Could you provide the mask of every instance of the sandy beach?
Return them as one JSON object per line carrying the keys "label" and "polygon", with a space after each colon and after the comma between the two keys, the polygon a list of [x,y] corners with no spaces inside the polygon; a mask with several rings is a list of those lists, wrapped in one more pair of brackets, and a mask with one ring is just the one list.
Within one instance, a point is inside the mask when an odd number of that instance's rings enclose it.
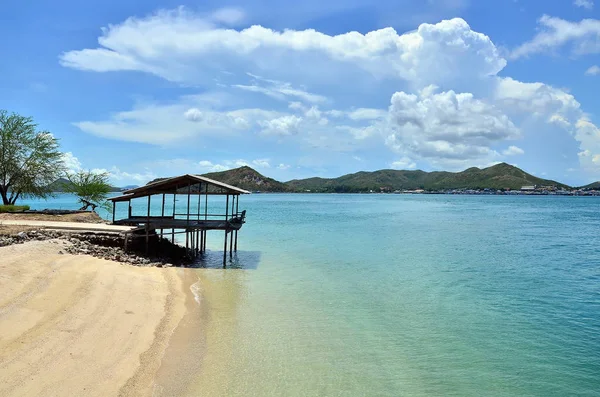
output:
{"label": "sandy beach", "polygon": [[152,395],[156,377],[173,333],[186,312],[186,289],[183,269],[134,267],[91,257],[61,254],[65,241],[35,241],[0,248],[0,396],[141,396]]}

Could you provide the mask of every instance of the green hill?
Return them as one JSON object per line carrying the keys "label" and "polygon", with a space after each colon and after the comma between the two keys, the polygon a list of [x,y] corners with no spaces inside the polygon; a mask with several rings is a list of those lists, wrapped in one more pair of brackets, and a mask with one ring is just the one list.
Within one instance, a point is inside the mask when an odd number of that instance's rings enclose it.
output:
{"label": "green hill", "polygon": [[251,191],[272,192],[286,192],[290,190],[286,184],[264,176],[248,166],[244,166],[242,167],[226,171],[204,174],[203,176],[247,190]]}
{"label": "green hill", "polygon": [[600,181],[595,181],[597,182],[594,182],[584,186],[582,186],[578,189],[589,190],[596,190],[600,189]]}
{"label": "green hill", "polygon": [[519,189],[525,185],[536,185],[569,187],[556,181],[542,179],[529,174],[518,168],[505,163],[501,163],[487,168],[481,169],[473,167],[461,172],[454,173],[450,172],[434,172],[394,170],[383,170],[371,172],[359,172],[332,179],[314,178],[290,181],[286,183],[292,191],[332,192],[362,192],[371,190],[378,191],[382,188],[389,190],[410,190],[414,189],[437,190],[460,189]]}
{"label": "green hill", "polygon": [[264,176],[255,170],[246,166],[230,170],[205,174],[203,176],[251,191],[272,192],[302,192],[347,193],[377,191],[383,190],[388,191],[422,189],[434,191],[439,190],[462,189],[504,189],[517,190],[527,185],[570,187],[561,183],[536,177],[516,167],[505,163],[501,163],[487,168],[481,169],[473,167],[461,172],[446,172],[442,171],[428,172],[417,170],[408,171],[404,170],[382,170],[371,172],[359,172],[342,176],[337,178],[322,178],[316,177],[291,181],[283,183]]}

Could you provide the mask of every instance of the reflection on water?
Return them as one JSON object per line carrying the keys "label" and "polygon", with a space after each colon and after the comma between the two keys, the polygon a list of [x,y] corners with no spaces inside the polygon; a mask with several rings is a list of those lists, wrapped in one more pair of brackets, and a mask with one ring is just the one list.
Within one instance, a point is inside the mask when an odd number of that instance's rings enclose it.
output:
{"label": "reflection on water", "polygon": [[[230,257],[229,253],[226,254],[226,268],[234,270],[256,270],[260,264],[261,254],[259,251],[237,251]],[[188,268],[209,269],[219,269],[223,268],[223,252],[216,250],[208,250],[196,258],[193,263],[187,266]]]}

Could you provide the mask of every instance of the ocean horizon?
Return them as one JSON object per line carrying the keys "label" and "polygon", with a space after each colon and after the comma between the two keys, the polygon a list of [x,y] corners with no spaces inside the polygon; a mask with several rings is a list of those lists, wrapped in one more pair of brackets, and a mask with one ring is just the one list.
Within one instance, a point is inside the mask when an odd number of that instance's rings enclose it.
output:
{"label": "ocean horizon", "polygon": [[[598,241],[600,226],[600,199],[591,197],[569,197],[323,194],[259,194],[240,197],[240,210],[247,209],[247,221],[239,235],[239,251],[226,270],[221,268],[222,233],[208,233],[208,253],[195,264],[198,282],[194,284],[202,325],[196,336],[204,347],[187,353],[200,364],[190,378],[190,394],[217,396],[435,396],[600,396],[600,269]],[[75,197],[61,194],[52,200],[23,200],[34,209],[53,208],[77,209]],[[151,211],[161,211],[158,198]]]}

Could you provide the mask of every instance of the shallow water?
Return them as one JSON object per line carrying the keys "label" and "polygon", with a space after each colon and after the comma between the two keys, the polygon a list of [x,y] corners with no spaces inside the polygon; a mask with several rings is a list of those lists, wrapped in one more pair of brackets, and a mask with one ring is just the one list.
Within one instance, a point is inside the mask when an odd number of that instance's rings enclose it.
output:
{"label": "shallow water", "polygon": [[[437,196],[380,195],[304,195],[262,194],[242,197],[240,207],[248,210],[247,222],[240,234],[240,251],[228,269],[220,269],[222,235],[208,235],[209,255],[198,264],[199,296],[203,311],[205,346],[201,368],[192,385],[192,394],[206,396],[484,396],[600,396],[600,250],[597,243],[600,226],[600,199],[577,197]],[[72,197],[62,196],[55,202],[67,209]],[[160,212],[159,203],[154,203],[153,213]],[[49,205],[31,203],[40,209]]]}

